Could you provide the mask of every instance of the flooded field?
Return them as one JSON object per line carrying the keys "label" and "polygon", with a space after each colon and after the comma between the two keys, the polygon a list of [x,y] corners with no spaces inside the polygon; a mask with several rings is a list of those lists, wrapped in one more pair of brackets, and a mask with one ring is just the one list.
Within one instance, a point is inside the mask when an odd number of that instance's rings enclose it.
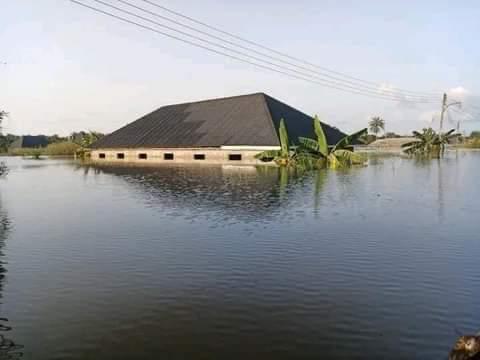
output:
{"label": "flooded field", "polygon": [[480,331],[480,271],[480,152],[449,152],[445,159],[422,162],[396,156],[370,155],[369,166],[342,171],[319,171],[296,177],[275,168],[234,167],[139,167],[85,166],[69,160],[47,160],[3,159],[11,170],[7,178],[0,180],[0,312],[2,341],[14,347],[0,354],[0,359],[23,355],[27,359],[338,359],[445,359],[458,333]]}

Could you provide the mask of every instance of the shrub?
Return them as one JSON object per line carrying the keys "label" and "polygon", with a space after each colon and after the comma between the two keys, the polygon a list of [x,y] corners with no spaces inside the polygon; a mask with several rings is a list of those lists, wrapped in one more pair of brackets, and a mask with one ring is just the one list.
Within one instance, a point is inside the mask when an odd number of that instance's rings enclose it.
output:
{"label": "shrub", "polygon": [[15,156],[21,156],[38,158],[43,155],[48,156],[72,156],[82,148],[79,145],[71,142],[67,141],[63,142],[49,144],[46,148],[18,148],[10,149],[9,154]]}
{"label": "shrub", "polygon": [[480,131],[472,131],[470,137],[473,138],[480,138]]}
{"label": "shrub", "polygon": [[9,150],[9,155],[16,156],[29,156],[33,157],[38,158],[42,155],[43,150],[40,148],[15,148]]}
{"label": "shrub", "polygon": [[465,147],[472,148],[480,148],[480,137],[476,138],[470,138],[464,145]]}
{"label": "shrub", "polygon": [[80,146],[76,144],[71,142],[65,141],[66,142],[61,142],[49,144],[43,151],[44,156],[45,155],[52,156],[73,156],[80,148]]}

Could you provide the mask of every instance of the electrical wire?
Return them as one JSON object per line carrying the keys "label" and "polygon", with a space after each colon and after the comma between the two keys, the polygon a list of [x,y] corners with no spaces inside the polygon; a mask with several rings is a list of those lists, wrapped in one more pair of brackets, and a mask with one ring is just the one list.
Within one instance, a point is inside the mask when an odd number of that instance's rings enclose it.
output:
{"label": "electrical wire", "polygon": [[[347,85],[372,91],[379,94],[386,95],[390,95],[417,100],[433,100],[432,96],[420,95],[415,95],[389,89],[383,89],[378,86],[367,85],[354,81],[344,79],[341,77],[332,75],[328,73],[314,70],[305,66],[299,65],[292,62],[283,60],[277,56],[273,56],[261,51],[258,51],[250,47],[242,45],[236,42],[230,41],[223,38],[198,29],[167,17],[155,12],[150,11],[125,0],[117,0],[118,2],[143,12],[187,29],[201,34],[230,45],[275,61],[318,75],[323,78],[332,79],[341,84],[346,83]],[[118,8],[106,3],[102,1],[96,1],[104,5],[112,7],[118,10]]]}
{"label": "electrical wire", "polygon": [[93,0],[109,7],[127,14],[155,24],[202,42],[219,47],[228,51],[236,53],[251,59],[265,63],[283,69],[281,70],[275,69],[269,66],[226,53],[171,34],[163,32],[151,27],[131,20],[92,6],[88,5],[77,0],[70,0],[71,2],[92,10],[150,31],[154,32],[208,51],[240,61],[265,69],[279,73],[290,77],[295,78],[331,88],[356,94],[392,101],[403,101],[413,103],[427,103],[433,101],[428,101],[412,100],[407,97],[396,96],[364,90],[342,84],[335,82],[322,79],[318,80],[313,80],[307,77],[310,75],[261,59],[221,45],[216,44],[208,40],[178,30],[156,22],[152,20],[130,12],[99,0]]}
{"label": "electrical wire", "polygon": [[[353,80],[357,82],[373,85],[379,87],[382,85],[375,82],[361,79],[344,73],[332,70],[326,67],[321,66],[304,60],[276,50],[261,44],[244,38],[193,18],[182,13],[168,8],[150,0],[140,0],[174,15],[188,20],[209,29],[236,39],[284,57],[327,72]],[[392,90],[419,95],[436,96],[441,96],[442,92],[428,92],[408,90],[391,87]]]}

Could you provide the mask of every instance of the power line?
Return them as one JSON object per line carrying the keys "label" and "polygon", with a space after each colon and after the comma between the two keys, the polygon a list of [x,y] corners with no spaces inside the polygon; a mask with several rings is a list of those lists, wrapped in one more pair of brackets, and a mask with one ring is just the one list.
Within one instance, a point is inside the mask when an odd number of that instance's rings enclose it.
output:
{"label": "power line", "polygon": [[[463,116],[464,117],[468,117],[471,119],[466,121],[470,122],[479,121],[480,121],[480,115],[478,114],[473,114],[469,112],[467,112],[463,110],[458,110],[454,108],[450,109],[452,110],[459,115]],[[464,119],[463,121],[465,121]]]}
{"label": "power line", "polygon": [[[415,101],[400,97],[368,91],[326,80],[316,81],[304,76],[309,76],[309,75],[292,69],[286,68],[277,64],[266,61],[224,46],[213,43],[209,41],[164,25],[156,22],[152,20],[116,7],[100,0],[95,0],[96,2],[101,3],[122,12],[153,23],[168,29],[184,35],[221,48],[261,62],[281,68],[287,71],[275,69],[269,66],[226,53],[171,34],[163,32],[157,29],[151,27],[111,13],[107,11],[91,6],[76,0],[69,0],[72,2],[89,9],[142,28],[154,32],[208,51],[240,61],[265,69],[272,71],[294,78],[306,81],[327,87],[356,94],[392,101],[404,101],[420,103],[426,103],[429,101]],[[298,75],[292,74],[291,72],[297,73]]]}
{"label": "power line", "polygon": [[467,103],[466,106],[470,107],[477,110],[478,111],[480,111],[480,106],[474,105],[476,104]]}
{"label": "power line", "polygon": [[[209,45],[215,46],[220,48],[248,58],[253,60],[262,62],[270,66],[274,66],[286,71],[292,72],[302,76],[310,77],[310,74],[283,66],[275,63],[231,48],[202,38],[171,27],[142,16],[120,8],[100,0],[92,0],[98,3],[129,15],[151,23],[164,28],[178,33],[191,38],[197,41],[203,42]],[[362,91],[371,95],[378,95],[391,98],[392,100],[425,103],[429,102],[429,100],[425,100],[409,99],[400,95],[392,94],[387,94],[374,90],[359,89],[355,86],[348,85],[315,76],[313,77],[330,86],[331,85],[357,91]]]}
{"label": "power line", "polygon": [[[466,113],[473,113],[478,116],[478,112],[480,112],[480,109],[477,109],[473,107],[469,104],[467,104],[462,106],[462,111]],[[465,111],[466,110],[468,111]]]}
{"label": "power line", "polygon": [[[388,89],[384,90],[368,85],[362,84],[357,81],[346,80],[338,76],[334,76],[324,72],[320,72],[307,67],[296,64],[290,61],[285,61],[277,56],[273,56],[240,44],[209,33],[162,15],[158,13],[150,11],[125,0],[117,0],[118,2],[156,17],[174,24],[217,40],[267,58],[320,76],[323,78],[332,79],[341,84],[345,83],[356,88],[361,88],[373,91],[378,94],[391,96],[391,95],[414,100],[433,100],[431,96],[406,94],[401,92]],[[112,7],[118,10],[118,8],[101,1],[94,0],[104,5]]]}
{"label": "power line", "polygon": [[[276,50],[256,42],[244,38],[203,22],[181,13],[170,9],[155,2],[148,0],[139,0],[161,9],[167,12],[183,18],[217,32],[231,37],[257,47],[287,58],[321,70],[359,82],[377,86],[377,87],[381,86],[378,83],[362,79],[321,66],[290,55]],[[441,92],[427,92],[408,90],[392,87],[392,90],[408,93],[431,96],[441,96]]]}

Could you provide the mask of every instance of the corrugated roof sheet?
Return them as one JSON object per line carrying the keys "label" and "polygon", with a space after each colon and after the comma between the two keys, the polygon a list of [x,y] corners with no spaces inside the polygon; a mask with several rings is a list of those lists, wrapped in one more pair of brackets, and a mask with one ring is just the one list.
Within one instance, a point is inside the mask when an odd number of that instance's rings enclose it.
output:
{"label": "corrugated roof sheet", "polygon": [[26,135],[20,137],[16,140],[10,145],[10,148],[31,148],[44,147],[48,145],[48,140],[47,136],[41,135],[31,136],[33,135]]}
{"label": "corrugated roof sheet", "polygon": [[[223,145],[274,146],[279,145],[277,130],[281,117],[285,120],[290,137],[293,141],[299,136],[314,136],[311,117],[263,93],[253,94],[174,105],[165,106],[127,125],[97,141],[92,147],[99,148],[174,147],[219,147]],[[324,128],[329,143],[333,144],[346,135],[336,129],[324,124]]]}

